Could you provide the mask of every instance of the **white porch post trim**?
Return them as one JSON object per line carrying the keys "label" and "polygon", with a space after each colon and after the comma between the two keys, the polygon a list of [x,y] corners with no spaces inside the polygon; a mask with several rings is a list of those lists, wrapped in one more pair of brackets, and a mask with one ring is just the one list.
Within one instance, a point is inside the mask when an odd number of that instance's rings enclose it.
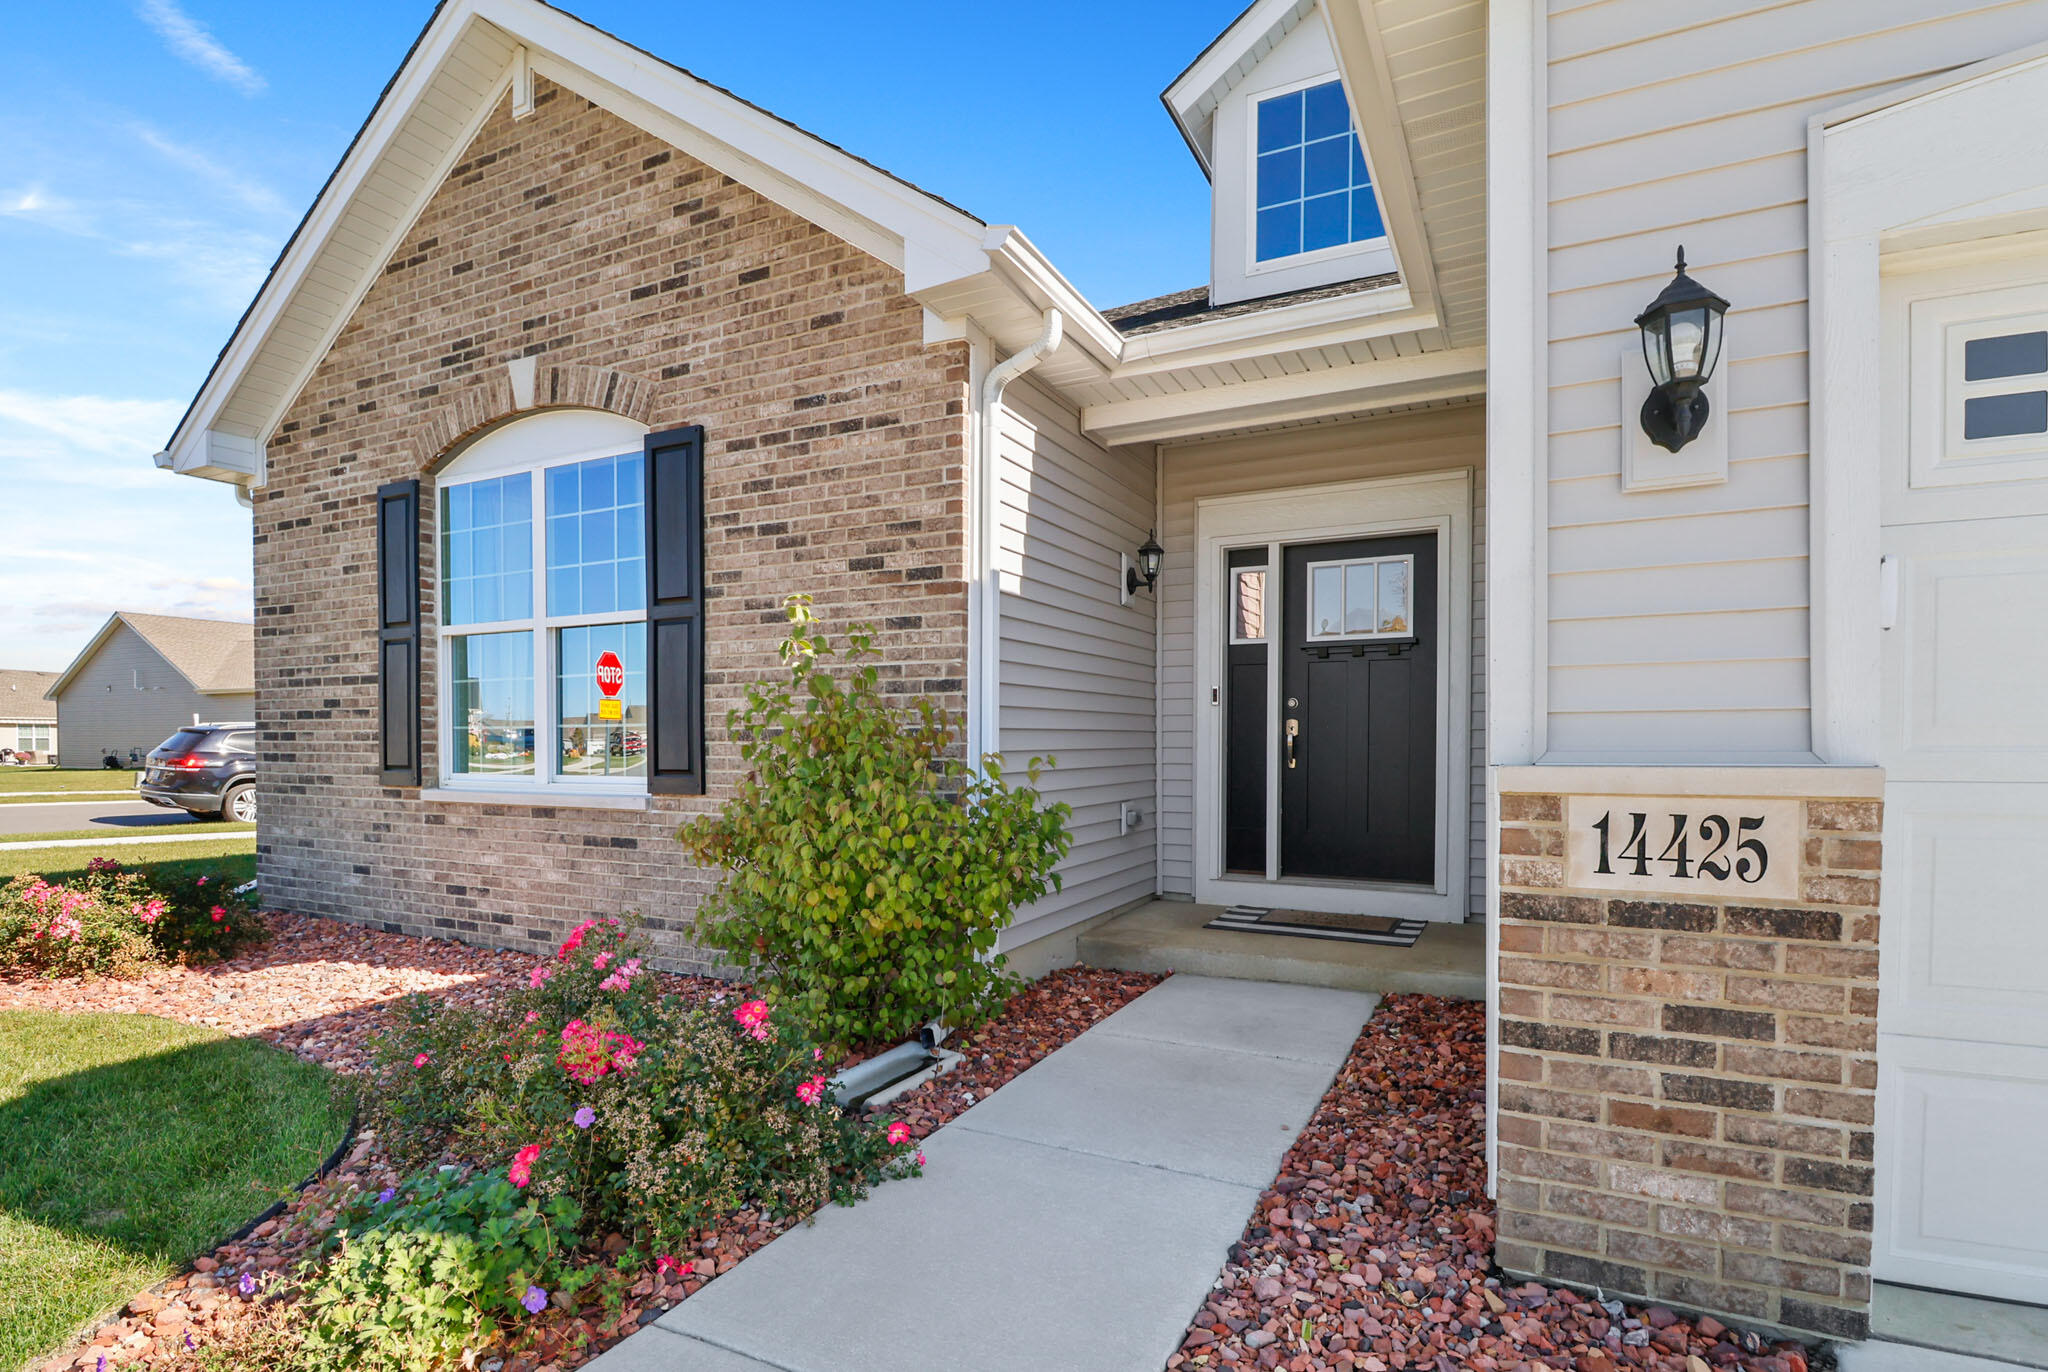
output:
{"label": "white porch post trim", "polygon": [[1532,3],[1495,3],[1489,7],[1487,63],[1487,373],[1486,536],[1488,615],[1487,650],[1487,975],[1486,1126],[1489,1195],[1497,1175],[1498,966],[1500,914],[1498,888],[1498,765],[1536,761],[1545,750],[1547,603],[1547,316],[1545,11]]}

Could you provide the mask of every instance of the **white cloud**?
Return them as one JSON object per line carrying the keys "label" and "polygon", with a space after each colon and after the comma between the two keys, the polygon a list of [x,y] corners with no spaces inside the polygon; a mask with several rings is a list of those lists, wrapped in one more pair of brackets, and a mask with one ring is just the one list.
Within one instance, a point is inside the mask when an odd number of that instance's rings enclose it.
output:
{"label": "white cloud", "polygon": [[267,86],[263,77],[220,43],[199,23],[183,12],[173,0],[141,0],[137,8],[138,16],[160,35],[175,55],[250,96],[260,94]]}
{"label": "white cloud", "polygon": [[206,179],[248,207],[264,213],[283,214],[287,209],[280,197],[267,186],[223,166],[198,150],[176,142],[148,125],[137,122],[130,127],[135,136],[170,162]]}
{"label": "white cloud", "polygon": [[249,519],[227,486],[157,471],[150,460],[182,414],[183,401],[0,389],[0,469],[8,478],[0,493],[0,586],[0,666],[58,669],[64,666],[105,618],[116,609],[222,618],[248,618],[251,606]]}
{"label": "white cloud", "polygon": [[32,184],[12,191],[0,191],[0,215],[45,225],[67,233],[88,234],[92,231],[90,220],[75,202],[53,194],[40,184]]}

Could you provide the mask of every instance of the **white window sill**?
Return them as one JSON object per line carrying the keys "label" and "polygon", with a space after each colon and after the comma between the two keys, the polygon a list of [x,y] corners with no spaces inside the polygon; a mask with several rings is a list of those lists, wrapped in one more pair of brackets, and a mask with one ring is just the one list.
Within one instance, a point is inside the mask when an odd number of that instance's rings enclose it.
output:
{"label": "white window sill", "polygon": [[541,788],[493,790],[447,787],[427,787],[419,792],[420,799],[431,802],[552,808],[645,811],[651,808],[651,797],[644,793],[604,794]]}

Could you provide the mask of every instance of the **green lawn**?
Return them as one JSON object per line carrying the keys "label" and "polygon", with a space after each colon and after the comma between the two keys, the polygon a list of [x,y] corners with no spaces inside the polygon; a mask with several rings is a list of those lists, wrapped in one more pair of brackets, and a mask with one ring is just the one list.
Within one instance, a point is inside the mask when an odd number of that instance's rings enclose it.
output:
{"label": "green lawn", "polygon": [[149,1016],[0,1011],[0,1293],[0,1369],[12,1369],[54,1350],[77,1329],[211,1248],[303,1180],[341,1140],[350,1109],[333,1076],[261,1042]]}
{"label": "green lawn", "polygon": [[[31,803],[65,798],[63,793],[114,791],[126,793],[133,792],[136,774],[131,770],[69,769],[0,766],[0,804]],[[24,795],[9,795],[14,792],[29,793]]]}
{"label": "green lawn", "polygon": [[[255,878],[254,833],[230,834],[211,841],[142,844],[129,846],[48,848],[0,851],[0,883],[29,871],[57,882],[85,874],[89,859],[109,856],[134,869],[151,869],[169,876],[197,875],[217,872],[234,886]],[[0,1362],[0,1372],[7,1366]]]}
{"label": "green lawn", "polygon": [[[256,825],[230,822],[203,821],[131,828],[91,827],[81,829],[20,834],[0,833],[0,842],[42,842],[77,839],[96,839],[149,837],[160,829],[163,833],[186,834],[254,835]],[[109,848],[108,855],[119,856],[120,848]]]}

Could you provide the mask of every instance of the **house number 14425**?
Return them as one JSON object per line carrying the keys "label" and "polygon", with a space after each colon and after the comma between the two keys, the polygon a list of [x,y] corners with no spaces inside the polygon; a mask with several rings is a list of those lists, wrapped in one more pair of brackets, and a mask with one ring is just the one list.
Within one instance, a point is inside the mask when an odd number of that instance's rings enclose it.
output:
{"label": "house number 14425", "polygon": [[1682,894],[1739,893],[1747,898],[1780,899],[1795,895],[1799,812],[1795,801],[1747,798],[1571,796],[1566,802],[1568,886],[1601,890]]}

